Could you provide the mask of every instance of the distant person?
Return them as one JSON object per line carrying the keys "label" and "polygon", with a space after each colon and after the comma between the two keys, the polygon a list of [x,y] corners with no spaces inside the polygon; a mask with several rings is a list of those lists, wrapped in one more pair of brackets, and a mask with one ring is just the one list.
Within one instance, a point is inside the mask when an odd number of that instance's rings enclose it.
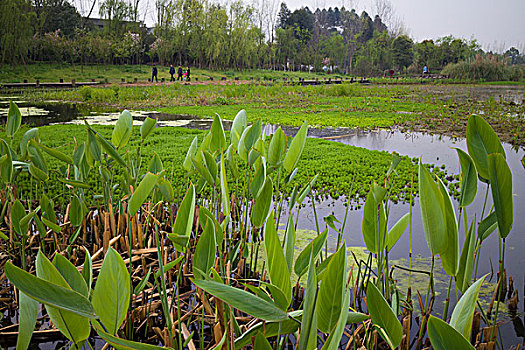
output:
{"label": "distant person", "polygon": [[186,72],[186,77],[187,81],[190,81],[191,80],[190,75],[190,68],[188,65]]}
{"label": "distant person", "polygon": [[390,78],[393,78],[395,71],[392,69],[390,69],[389,72]]}
{"label": "distant person", "polygon": [[153,79],[155,79],[157,83],[158,82],[158,78],[157,77],[158,71],[156,66],[154,65],[153,64],[152,71],[152,77],[151,81],[153,82]]}
{"label": "distant person", "polygon": [[428,74],[428,69],[426,65],[423,67],[423,73],[424,75]]}
{"label": "distant person", "polygon": [[171,82],[175,81],[174,75],[175,73],[175,67],[174,69],[173,65],[170,65],[169,73],[171,76],[170,82],[171,80]]}
{"label": "distant person", "polygon": [[177,75],[178,73],[177,81],[183,81],[183,70],[180,64],[178,67]]}

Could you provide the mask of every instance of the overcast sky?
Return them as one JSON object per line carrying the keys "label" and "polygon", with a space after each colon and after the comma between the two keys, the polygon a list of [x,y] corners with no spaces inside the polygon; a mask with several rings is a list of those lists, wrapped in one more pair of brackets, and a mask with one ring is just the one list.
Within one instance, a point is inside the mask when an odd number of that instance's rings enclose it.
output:
{"label": "overcast sky", "polygon": [[[522,52],[525,47],[525,0],[390,0],[396,15],[403,21],[411,37],[418,42],[425,39],[434,39],[451,34],[457,37],[468,39],[474,37],[480,42],[485,50],[502,51],[514,46]],[[359,12],[365,9],[372,17],[376,14],[374,8],[374,0],[285,0],[286,4],[292,9],[304,6],[314,9],[318,7],[325,8],[338,6],[355,7]]]}

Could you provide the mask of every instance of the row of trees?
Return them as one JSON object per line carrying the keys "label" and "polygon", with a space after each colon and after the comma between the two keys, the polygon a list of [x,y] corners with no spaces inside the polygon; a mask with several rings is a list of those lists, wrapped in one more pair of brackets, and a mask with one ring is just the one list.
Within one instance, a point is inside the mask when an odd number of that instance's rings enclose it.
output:
{"label": "row of trees", "polygon": [[[377,14],[373,18],[366,12],[359,13],[343,8],[317,9],[313,12],[307,7],[291,11],[284,2],[278,7],[276,1],[255,0],[251,3],[235,0],[223,6],[211,0],[156,0],[157,18],[154,31],[149,30],[138,20],[139,0],[104,0],[100,2],[99,14],[102,19],[97,23],[80,16],[76,8],[64,0],[1,0],[0,5],[0,62],[13,64],[30,61],[50,61],[78,63],[142,63],[153,62],[183,64],[216,69],[232,68],[236,69],[261,68],[300,70],[325,70],[376,76],[392,69],[419,71],[426,65],[432,73],[438,71],[450,63],[456,63],[483,53],[477,41],[460,39],[451,36],[414,43],[392,19],[391,9],[388,0],[375,0]],[[505,54],[511,64],[523,64],[524,56],[513,47]],[[383,22],[382,17],[388,20],[388,25]],[[93,12],[92,5],[89,14]]]}

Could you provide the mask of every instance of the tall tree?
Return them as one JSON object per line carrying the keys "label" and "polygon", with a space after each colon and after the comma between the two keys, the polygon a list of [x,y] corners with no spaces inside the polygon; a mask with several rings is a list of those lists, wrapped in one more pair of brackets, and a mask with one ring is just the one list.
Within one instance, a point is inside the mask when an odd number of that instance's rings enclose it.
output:
{"label": "tall tree", "polygon": [[5,63],[10,63],[14,65],[20,62],[25,63],[31,43],[31,39],[33,35],[33,29],[32,25],[35,21],[36,15],[32,9],[31,4],[26,0],[2,0],[0,3],[0,62]]}
{"label": "tall tree", "polygon": [[414,54],[413,51],[413,41],[409,37],[405,35],[401,35],[394,39],[392,43],[392,49],[393,61],[396,66],[401,69],[408,67],[413,61]]}

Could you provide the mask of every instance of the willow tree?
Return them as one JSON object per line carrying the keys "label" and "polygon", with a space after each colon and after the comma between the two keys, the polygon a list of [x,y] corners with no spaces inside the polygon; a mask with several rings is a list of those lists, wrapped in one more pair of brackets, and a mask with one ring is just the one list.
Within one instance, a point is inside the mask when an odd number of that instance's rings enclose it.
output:
{"label": "willow tree", "polygon": [[0,3],[0,63],[9,63],[15,65],[19,62],[25,63],[30,48],[32,35],[34,31],[32,25],[35,21],[36,16],[29,1],[25,0],[2,0]]}

